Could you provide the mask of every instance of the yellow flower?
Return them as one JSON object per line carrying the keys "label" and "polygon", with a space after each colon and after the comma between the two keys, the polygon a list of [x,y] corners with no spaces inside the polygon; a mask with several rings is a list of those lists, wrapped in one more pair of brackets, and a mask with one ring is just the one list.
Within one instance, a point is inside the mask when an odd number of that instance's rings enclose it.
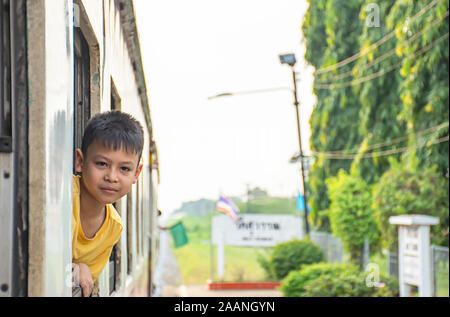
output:
{"label": "yellow flower", "polygon": [[425,112],[430,113],[431,111],[432,113],[434,109],[432,105],[431,104],[427,104],[424,108]]}
{"label": "yellow flower", "polygon": [[359,153],[363,153],[367,150],[368,144],[367,140],[364,140],[361,144],[360,146]]}
{"label": "yellow flower", "polygon": [[401,68],[403,69],[400,69],[400,74],[402,77],[406,77],[407,75],[407,70],[406,72],[405,68]]}
{"label": "yellow flower", "polygon": [[404,103],[404,104],[408,105],[412,104],[413,100],[411,96],[412,95],[407,94],[409,95],[407,95],[402,98]]}

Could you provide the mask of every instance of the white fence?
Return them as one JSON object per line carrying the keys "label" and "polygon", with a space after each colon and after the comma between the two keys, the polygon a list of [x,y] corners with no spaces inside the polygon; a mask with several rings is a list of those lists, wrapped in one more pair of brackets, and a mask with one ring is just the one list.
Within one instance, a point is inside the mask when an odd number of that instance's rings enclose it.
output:
{"label": "white fence", "polygon": [[[432,295],[439,297],[445,297],[449,296],[449,248],[435,245],[431,245],[431,253],[430,258],[431,262],[432,286]],[[398,277],[398,256],[397,252],[393,252],[389,251],[388,254],[388,259],[387,263],[388,267],[388,274]]]}

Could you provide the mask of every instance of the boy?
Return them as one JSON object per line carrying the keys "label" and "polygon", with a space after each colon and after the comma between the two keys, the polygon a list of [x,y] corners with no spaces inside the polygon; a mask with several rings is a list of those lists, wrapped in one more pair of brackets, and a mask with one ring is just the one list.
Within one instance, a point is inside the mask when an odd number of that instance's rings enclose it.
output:
{"label": "boy", "polygon": [[98,114],[90,119],[84,132],[81,150],[76,148],[75,169],[81,176],[73,176],[73,205],[72,228],[72,258],[75,283],[79,283],[82,289],[83,296],[89,296],[93,289],[93,285],[107,263],[112,249],[115,244],[119,239],[123,227],[120,216],[111,204],[128,193],[132,185],[136,183],[143,165],[139,164],[142,152],[144,139],[142,126],[131,115],[118,111],[113,111]]}

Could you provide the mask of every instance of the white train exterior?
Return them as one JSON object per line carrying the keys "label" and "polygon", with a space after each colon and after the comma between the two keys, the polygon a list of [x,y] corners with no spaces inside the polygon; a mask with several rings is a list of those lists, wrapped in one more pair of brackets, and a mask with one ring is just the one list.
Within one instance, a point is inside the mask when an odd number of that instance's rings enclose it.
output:
{"label": "white train exterior", "polygon": [[81,147],[81,136],[87,120],[96,113],[116,109],[131,113],[144,126],[145,142],[142,157],[143,168],[140,178],[127,196],[115,203],[122,218],[124,228],[121,238],[114,249],[110,261],[98,279],[95,294],[101,296],[151,296],[158,241],[157,216],[157,189],[159,181],[156,144],[153,140],[152,122],[132,0],[0,0],[2,45],[0,60],[1,65],[0,144],[0,254],[0,296],[72,296],[71,279],[71,231],[73,152],[76,147]]}

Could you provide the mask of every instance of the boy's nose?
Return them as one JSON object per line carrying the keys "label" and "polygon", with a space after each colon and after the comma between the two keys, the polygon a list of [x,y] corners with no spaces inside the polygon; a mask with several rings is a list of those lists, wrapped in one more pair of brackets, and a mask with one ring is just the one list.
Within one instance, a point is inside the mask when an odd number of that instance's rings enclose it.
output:
{"label": "boy's nose", "polygon": [[114,168],[110,168],[106,174],[105,177],[107,181],[112,182],[117,182],[118,178],[117,180],[117,173]]}

